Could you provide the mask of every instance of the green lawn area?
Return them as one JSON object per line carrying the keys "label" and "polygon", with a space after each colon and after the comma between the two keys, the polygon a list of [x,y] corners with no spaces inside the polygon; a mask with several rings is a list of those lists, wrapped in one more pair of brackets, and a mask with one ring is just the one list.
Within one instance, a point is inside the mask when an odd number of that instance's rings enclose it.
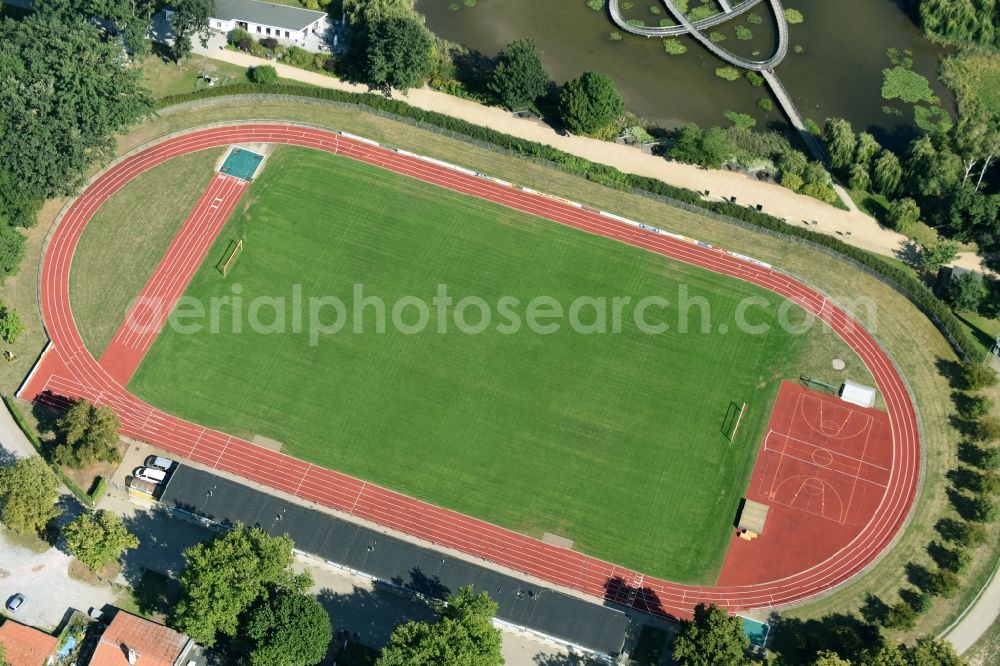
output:
{"label": "green lawn area", "polygon": [[[435,332],[436,323],[420,334],[373,333],[375,315],[369,306],[365,333],[352,333],[353,320],[342,332],[310,345],[308,331],[273,334],[234,331],[229,307],[223,307],[219,330],[185,334],[170,327],[159,337],[131,383],[133,392],[172,413],[242,436],[262,435],[282,442],[289,454],[539,537],[546,530],[574,539],[579,550],[654,574],[690,582],[711,582],[717,575],[779,379],[799,377],[809,356],[827,368],[833,354],[852,361],[857,357],[820,327],[808,335],[787,335],[774,326],[779,298],[756,287],[346,159],[304,149],[279,147],[266,164],[186,292],[207,306],[239,285],[246,309],[257,297],[290,298],[296,284],[305,298],[335,295],[351,306],[354,284],[391,305],[409,294],[431,301],[441,283],[455,300],[476,295],[494,306],[502,296],[515,296],[523,304],[538,296],[551,296],[567,309],[575,297],[660,296],[676,303],[680,286],[711,305],[712,334],[699,332],[700,307],[690,308],[691,332],[644,335],[627,316],[619,333],[584,335],[563,328],[552,335],[498,332],[495,323],[479,335]],[[769,298],[771,307],[751,310],[748,320],[772,324],[772,334],[752,335],[736,331],[735,312],[740,300],[752,296]],[[233,238],[246,238],[246,248],[225,280],[214,267]],[[732,404],[751,404],[735,444],[727,442],[723,426]],[[266,306],[259,320],[270,323],[274,311]],[[589,309],[580,319],[594,321]]]}
{"label": "green lawn area", "polygon": [[[212,178],[214,165],[221,155],[221,149],[211,149],[179,157],[157,166],[134,179],[100,208],[89,223],[74,257],[70,279],[70,295],[75,318],[87,348],[98,358],[107,346],[124,317],[130,303],[140,292]],[[130,238],[126,249],[117,240],[125,232]]]}
{"label": "green lawn area", "polygon": [[[222,86],[240,83],[248,83],[246,68],[194,54],[190,55],[178,64],[162,57],[157,52],[143,60],[143,81],[157,99],[169,96],[190,93],[207,86],[201,78],[203,74],[218,79],[216,86]],[[307,84],[279,77],[278,82],[290,85],[307,86]]]}

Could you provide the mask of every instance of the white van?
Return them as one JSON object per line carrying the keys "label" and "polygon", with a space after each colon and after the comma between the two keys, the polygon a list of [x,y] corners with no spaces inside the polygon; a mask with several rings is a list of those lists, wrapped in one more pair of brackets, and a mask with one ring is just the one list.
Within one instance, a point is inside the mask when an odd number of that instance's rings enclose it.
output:
{"label": "white van", "polygon": [[170,471],[176,464],[176,462],[168,458],[152,455],[151,455],[146,458],[144,463],[146,467],[153,468],[165,471]]}
{"label": "white van", "polygon": [[139,479],[155,483],[161,483],[166,479],[167,472],[162,470],[154,469],[150,467],[140,466],[133,471],[133,476]]}

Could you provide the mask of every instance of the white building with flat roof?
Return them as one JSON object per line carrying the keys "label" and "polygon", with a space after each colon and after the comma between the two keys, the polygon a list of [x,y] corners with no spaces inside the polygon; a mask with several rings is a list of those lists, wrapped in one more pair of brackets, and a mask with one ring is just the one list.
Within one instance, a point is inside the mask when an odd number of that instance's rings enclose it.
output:
{"label": "white building with flat roof", "polygon": [[271,37],[287,44],[303,45],[312,38],[318,37],[327,27],[327,16],[324,12],[252,0],[215,0],[215,9],[210,18],[210,26],[213,30],[224,33],[228,33],[238,28],[248,32],[257,39]]}

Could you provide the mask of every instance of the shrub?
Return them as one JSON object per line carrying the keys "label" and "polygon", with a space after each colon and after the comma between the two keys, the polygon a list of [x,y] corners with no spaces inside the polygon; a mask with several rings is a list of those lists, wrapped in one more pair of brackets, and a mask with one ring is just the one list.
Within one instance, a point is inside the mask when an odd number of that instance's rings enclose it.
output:
{"label": "shrub", "polygon": [[676,39],[664,39],[663,42],[664,51],[668,54],[673,55],[681,55],[687,52],[687,46],[678,40]]}
{"label": "shrub", "polygon": [[0,337],[7,343],[12,344],[16,342],[25,329],[24,325],[17,311],[5,305],[0,304]]}
{"label": "shrub", "polygon": [[259,40],[260,45],[269,50],[275,50],[278,46],[278,42],[276,38],[270,37],[266,37]]}
{"label": "shrub", "polygon": [[741,25],[736,25],[735,32],[738,40],[745,41],[752,40],[753,36],[752,31],[748,28]]}
{"label": "shrub", "polygon": [[240,46],[245,41],[252,40],[250,33],[240,28],[237,28],[229,33],[228,38],[229,43],[235,46]]}
{"label": "shrub", "polygon": [[786,8],[784,11],[785,17],[789,24],[800,24],[804,22],[804,17],[802,13],[798,10],[790,8]]}
{"label": "shrub", "polygon": [[763,77],[760,73],[751,70],[746,73],[746,77],[751,86],[755,88],[760,88],[764,85],[765,81]]}
{"label": "shrub", "polygon": [[248,37],[239,41],[236,45],[242,51],[247,52],[251,52],[256,44],[252,39]]}
{"label": "shrub", "polygon": [[334,72],[336,68],[336,59],[331,57],[324,60],[322,67],[325,71],[330,72]]}
{"label": "shrub", "polygon": [[804,181],[800,175],[790,172],[784,172],[781,177],[781,185],[794,191],[798,191],[804,186]]}
{"label": "shrub", "polygon": [[729,66],[717,68],[715,71],[716,76],[717,76],[728,81],[734,81],[740,77],[739,69]]}
{"label": "shrub", "polygon": [[774,104],[770,98],[763,98],[757,101],[757,107],[766,112],[771,112],[774,108]]}
{"label": "shrub", "polygon": [[269,85],[275,83],[278,77],[277,72],[273,66],[267,65],[260,65],[248,69],[247,75],[249,80],[258,85]]}

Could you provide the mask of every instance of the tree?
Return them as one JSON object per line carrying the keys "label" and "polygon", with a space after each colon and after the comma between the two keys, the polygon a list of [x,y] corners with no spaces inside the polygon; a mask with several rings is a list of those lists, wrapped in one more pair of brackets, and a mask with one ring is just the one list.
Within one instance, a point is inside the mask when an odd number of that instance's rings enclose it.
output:
{"label": "tree", "polygon": [[13,344],[18,339],[25,329],[17,311],[0,303],[0,336],[6,343]]}
{"label": "tree", "polygon": [[98,571],[109,563],[117,561],[124,551],[138,547],[139,539],[128,531],[121,517],[104,510],[99,510],[94,513],[84,512],[62,530],[70,553],[86,565],[92,571]]}
{"label": "tree", "polygon": [[[82,17],[63,17],[47,14],[32,14],[19,21],[0,22],[0,137],[0,164],[30,200],[72,194],[88,168],[96,161],[110,158],[115,152],[114,134],[127,128],[153,108],[152,95],[141,84],[142,69],[124,66],[121,47]],[[16,241],[7,235],[21,236],[4,225],[0,225],[0,266],[7,266],[20,253],[23,239]]]}
{"label": "tree", "polygon": [[248,68],[248,78],[254,83],[260,85],[268,85],[276,82],[278,78],[277,70],[272,66],[268,65],[261,65]]}
{"label": "tree", "polygon": [[867,132],[862,132],[857,135],[857,141],[854,156],[854,162],[870,168],[872,161],[882,148],[874,136]]}
{"label": "tree", "polygon": [[960,584],[960,579],[956,573],[945,569],[938,569],[930,575],[926,586],[928,592],[946,598],[951,598],[958,591]]}
{"label": "tree", "polygon": [[560,115],[567,128],[575,134],[594,134],[614,123],[619,119],[624,111],[624,102],[610,77],[600,73],[588,71],[565,85],[560,96]]}
{"label": "tree", "polygon": [[977,440],[983,442],[994,442],[1000,440],[1000,418],[991,415],[987,415],[980,418],[976,423],[974,429],[974,434]]}
{"label": "tree", "polygon": [[947,297],[948,301],[955,310],[961,312],[977,312],[980,305],[986,295],[986,288],[981,278],[974,273],[969,272],[958,276],[953,276],[948,284]]}
{"label": "tree", "polygon": [[852,666],[850,661],[841,658],[840,656],[833,652],[827,651],[822,651],[817,654],[816,659],[813,661],[812,666]]}
{"label": "tree", "polygon": [[992,522],[997,517],[998,511],[996,504],[989,496],[982,494],[976,494],[969,500],[969,511],[968,518],[977,522],[983,523]]}
{"label": "tree", "polygon": [[778,161],[778,168],[783,173],[791,173],[802,176],[806,169],[809,162],[805,154],[796,150],[783,151]]}
{"label": "tree", "polygon": [[214,10],[214,0],[171,0],[170,5],[173,11],[168,19],[174,35],[174,40],[170,50],[172,56],[177,63],[192,52],[192,37],[198,37],[202,47],[206,47],[208,39],[211,33],[209,21]]}
{"label": "tree", "polygon": [[271,585],[282,588],[298,586],[291,569],[294,558],[292,551],[293,543],[288,537],[272,537],[258,527],[250,529],[238,523],[231,531],[191,547],[184,552],[186,566],[180,577],[181,595],[173,610],[169,624],[201,644],[210,647],[214,645],[219,634],[232,637],[237,635],[240,616],[257,602]]}
{"label": "tree", "polygon": [[429,74],[431,66],[432,42],[425,27],[413,17],[389,17],[377,21],[370,26],[367,35],[367,49],[364,71],[366,83],[388,95],[393,88],[404,93],[411,88],[421,86]]}
{"label": "tree", "polygon": [[892,201],[889,206],[886,220],[893,228],[901,233],[906,234],[912,232],[914,226],[920,219],[921,211],[918,205],[912,198],[908,197]]}
{"label": "tree", "polygon": [[314,597],[296,589],[284,588],[273,590],[250,611],[240,632],[255,645],[249,653],[250,663],[254,666],[310,666],[320,663],[325,657],[332,638],[332,630],[329,616],[324,608]]}
{"label": "tree", "polygon": [[715,666],[719,664],[727,664],[735,666],[747,663],[746,653],[751,645],[745,633],[740,618],[728,614],[726,610],[715,605],[698,604],[694,610],[694,616],[692,620],[682,622],[681,630],[675,639],[672,648],[674,661],[683,666]]}
{"label": "tree", "polygon": [[0,469],[0,517],[7,526],[16,532],[24,534],[40,532],[49,522],[61,513],[55,506],[58,496],[55,476],[42,459],[37,457],[17,460],[14,464]]}
{"label": "tree", "polygon": [[549,83],[549,77],[543,66],[540,53],[535,42],[531,39],[526,38],[514,41],[503,48],[497,57],[497,63],[488,87],[502,105],[512,110],[534,103],[537,99],[545,94]]}
{"label": "tree", "polygon": [[950,263],[956,259],[958,254],[958,245],[955,241],[942,240],[922,248],[920,254],[920,261],[922,269],[931,274],[935,273],[943,266]]}
{"label": "tree", "polygon": [[826,123],[823,136],[832,166],[836,168],[844,168],[851,164],[855,152],[856,138],[852,126],[848,121],[838,118],[830,118]]}
{"label": "tree", "polygon": [[997,10],[995,2],[979,2],[975,0],[919,0],[919,12],[922,26],[925,32],[939,39],[960,44],[974,44],[982,46],[1000,46],[997,29],[1000,18],[996,15]]}
{"label": "tree", "polygon": [[961,177],[962,167],[961,159],[946,147],[937,145],[931,137],[926,135],[912,141],[907,152],[905,173],[907,186],[910,192],[918,193],[923,197],[934,197],[941,196],[959,183]]}
{"label": "tree", "polygon": [[926,636],[918,639],[916,646],[908,650],[911,664],[915,666],[968,666],[967,662],[957,655],[951,643],[945,640],[939,640],[931,636]]}
{"label": "tree", "polygon": [[433,623],[411,621],[396,628],[391,635],[389,643],[383,650],[377,662],[377,666],[436,666],[440,664],[459,666],[498,666],[502,664],[500,632],[491,623],[498,607],[486,593],[475,595],[471,586],[461,589],[445,603],[437,606],[438,621]]}
{"label": "tree", "polygon": [[960,370],[960,377],[962,384],[967,390],[976,391],[996,385],[997,381],[997,376],[995,371],[991,368],[981,363],[974,361],[970,361],[962,364]]}
{"label": "tree", "polygon": [[987,415],[993,410],[994,404],[992,400],[987,396],[981,395],[974,395],[972,396],[967,396],[966,400],[960,405],[960,412],[965,418],[976,419]]}
{"label": "tree", "polygon": [[876,160],[873,167],[873,183],[877,192],[885,196],[892,196],[898,191],[902,181],[903,173],[901,164],[897,156],[888,149],[884,149]]}
{"label": "tree", "polygon": [[56,447],[53,453],[53,460],[59,464],[77,468],[99,461],[116,463],[120,461],[121,456],[118,449],[120,421],[108,406],[96,407],[85,400],[81,400],[76,403],[59,418],[57,425],[63,436],[63,442]]}
{"label": "tree", "polygon": [[850,166],[849,175],[849,187],[854,190],[859,191],[868,191],[871,186],[871,179],[869,173],[869,169],[867,165],[859,163],[855,163]]}
{"label": "tree", "polygon": [[64,18],[83,17],[92,17],[101,19],[109,25],[113,34],[120,35],[124,44],[129,50],[134,58],[141,60],[149,54],[151,50],[147,36],[153,14],[160,8],[158,0],[34,0],[33,5],[37,11],[58,15]]}
{"label": "tree", "polygon": [[915,625],[917,617],[917,613],[912,606],[904,601],[900,601],[889,608],[884,621],[885,626],[889,628],[901,630],[907,630],[912,629]]}

